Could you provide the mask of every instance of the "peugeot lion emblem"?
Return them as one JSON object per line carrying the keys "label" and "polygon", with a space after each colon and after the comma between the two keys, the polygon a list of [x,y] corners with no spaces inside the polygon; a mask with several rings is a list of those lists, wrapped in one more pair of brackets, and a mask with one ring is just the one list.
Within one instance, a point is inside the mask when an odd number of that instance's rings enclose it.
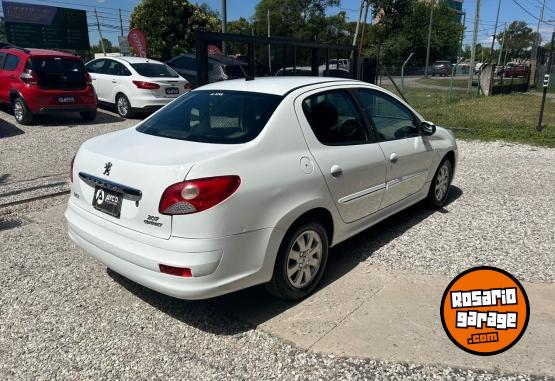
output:
{"label": "peugeot lion emblem", "polygon": [[110,174],[111,169],[112,165],[112,163],[111,162],[107,162],[104,166],[104,170],[103,175],[109,176]]}

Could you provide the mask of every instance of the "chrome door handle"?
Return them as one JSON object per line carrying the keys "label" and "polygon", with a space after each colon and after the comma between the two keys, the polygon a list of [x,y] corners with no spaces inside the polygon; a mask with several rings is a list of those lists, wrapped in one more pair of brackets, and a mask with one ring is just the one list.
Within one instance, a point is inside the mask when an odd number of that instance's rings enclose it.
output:
{"label": "chrome door handle", "polygon": [[399,158],[398,154],[394,153],[393,152],[390,156],[390,162],[395,163],[397,162]]}
{"label": "chrome door handle", "polygon": [[332,165],[330,172],[333,177],[337,177],[341,176],[343,172],[342,168],[338,165]]}

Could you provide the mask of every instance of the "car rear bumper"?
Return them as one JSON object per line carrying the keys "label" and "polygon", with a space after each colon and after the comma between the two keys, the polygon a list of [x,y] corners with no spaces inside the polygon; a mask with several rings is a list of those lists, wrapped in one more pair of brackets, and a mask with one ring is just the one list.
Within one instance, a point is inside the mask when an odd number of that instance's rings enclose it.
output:
{"label": "car rear bumper", "polygon": [[154,111],[166,105],[177,98],[176,97],[170,98],[150,96],[137,96],[130,98],[131,105],[134,110],[141,111]]}
{"label": "car rear bumper", "polygon": [[[185,299],[203,299],[213,297],[269,281],[271,277],[276,254],[283,235],[280,229],[263,229],[226,237],[211,239],[193,239],[173,237],[166,239],[157,238],[133,231],[111,223],[88,212],[70,201],[65,214],[70,238],[89,255],[95,258],[116,272],[144,286],[170,296]],[[160,273],[159,264],[191,268],[192,277],[186,278]]]}

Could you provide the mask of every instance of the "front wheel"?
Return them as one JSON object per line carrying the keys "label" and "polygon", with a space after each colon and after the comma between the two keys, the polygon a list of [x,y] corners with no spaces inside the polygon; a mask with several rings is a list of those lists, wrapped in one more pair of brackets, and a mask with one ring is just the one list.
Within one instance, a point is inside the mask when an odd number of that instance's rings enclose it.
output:
{"label": "front wheel", "polygon": [[116,106],[118,114],[123,118],[131,118],[134,116],[134,112],[132,110],[131,105],[127,97],[123,94],[119,94],[116,99]]}
{"label": "front wheel", "polygon": [[271,281],[266,285],[266,289],[272,294],[278,298],[291,301],[301,299],[312,293],[319,283],[323,274],[327,262],[328,252],[328,236],[323,226],[318,221],[307,221],[296,226],[289,231],[282,242],[277,256]]}
{"label": "front wheel", "polygon": [[429,192],[427,197],[427,201],[430,206],[438,208],[444,206],[447,200],[449,192],[452,179],[453,169],[451,161],[448,159],[444,159],[440,165],[432,181]]}

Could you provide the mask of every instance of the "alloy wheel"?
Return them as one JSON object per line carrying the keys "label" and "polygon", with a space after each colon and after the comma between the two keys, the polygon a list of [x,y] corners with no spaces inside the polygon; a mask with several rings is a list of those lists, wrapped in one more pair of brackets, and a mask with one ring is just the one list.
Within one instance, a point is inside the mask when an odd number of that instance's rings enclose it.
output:
{"label": "alloy wheel", "polygon": [[445,196],[449,187],[450,177],[448,165],[444,163],[441,167],[439,171],[436,179],[435,190],[435,194],[436,200],[441,201]]}
{"label": "alloy wheel", "polygon": [[302,288],[308,285],[317,275],[321,265],[322,259],[322,241],[318,233],[313,230],[307,230],[300,233],[288,253],[287,264],[287,277],[292,286],[296,288]]}

